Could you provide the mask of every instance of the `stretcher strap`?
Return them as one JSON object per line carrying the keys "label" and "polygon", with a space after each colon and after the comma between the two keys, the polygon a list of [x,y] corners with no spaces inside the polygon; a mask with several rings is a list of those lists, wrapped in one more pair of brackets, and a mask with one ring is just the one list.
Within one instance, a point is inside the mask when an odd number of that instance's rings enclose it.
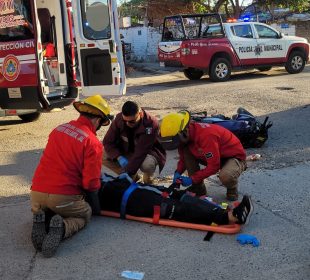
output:
{"label": "stretcher strap", "polygon": [[160,216],[160,207],[161,206],[158,205],[154,206],[153,222],[153,224],[159,224]]}
{"label": "stretcher strap", "polygon": [[161,193],[163,194],[161,194],[163,198],[168,198],[169,197],[169,193],[165,191],[163,192]]}
{"label": "stretcher strap", "polygon": [[120,210],[120,218],[125,219],[126,219],[126,208],[129,196],[133,193],[132,192],[138,188],[138,184],[134,182],[129,186],[129,187],[124,193],[122,198]]}
{"label": "stretcher strap", "polygon": [[208,231],[206,237],[205,235],[204,241],[210,241],[212,237],[214,234],[214,232],[210,231]]}

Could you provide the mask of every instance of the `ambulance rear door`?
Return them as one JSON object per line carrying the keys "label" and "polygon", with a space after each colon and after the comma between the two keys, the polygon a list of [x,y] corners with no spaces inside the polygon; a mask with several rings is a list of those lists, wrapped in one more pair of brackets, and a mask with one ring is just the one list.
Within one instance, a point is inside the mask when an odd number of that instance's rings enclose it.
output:
{"label": "ambulance rear door", "polygon": [[87,96],[98,94],[105,96],[124,95],[126,90],[125,75],[125,68],[123,59],[121,43],[118,24],[117,7],[115,0],[80,0],[78,1],[72,1],[72,10],[74,22],[74,34],[77,46],[79,66],[78,67],[80,74],[76,77],[81,80],[82,90],[82,95]]}

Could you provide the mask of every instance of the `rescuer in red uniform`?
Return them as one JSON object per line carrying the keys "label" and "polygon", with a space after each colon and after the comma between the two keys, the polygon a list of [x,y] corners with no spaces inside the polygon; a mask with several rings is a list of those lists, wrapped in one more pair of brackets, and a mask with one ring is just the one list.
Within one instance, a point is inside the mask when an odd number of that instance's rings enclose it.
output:
{"label": "rescuer in red uniform", "polygon": [[[32,242],[35,249],[42,252],[45,257],[50,257],[54,255],[62,239],[69,237],[83,228],[90,220],[94,203],[90,203],[92,207],[85,201],[84,196],[94,199],[98,199],[97,192],[101,185],[101,170],[103,151],[102,143],[96,138],[96,132],[103,125],[109,125],[112,118],[110,115],[110,109],[106,101],[99,94],[88,98],[83,101],[75,102],[74,106],[80,114],[80,117],[76,120],[60,125],[53,130],[49,136],[48,142],[35,173],[32,181],[31,194],[31,206],[33,214]],[[49,221],[48,214],[53,213],[54,215]]]}
{"label": "rescuer in red uniform", "polygon": [[[180,156],[174,176],[174,182],[179,180],[183,186],[189,186],[188,190],[200,195],[206,195],[206,189],[203,180],[219,171],[219,178],[222,183],[227,189],[227,199],[233,201],[238,199],[238,178],[246,168],[246,154],[244,149],[238,138],[228,130],[220,126],[206,123],[190,122],[190,113],[186,111],[182,111],[178,113],[172,113],[166,116],[161,120],[160,131],[160,141],[164,148],[169,149],[179,149],[179,156]],[[182,176],[182,173],[187,170],[189,176]],[[202,170],[199,165],[205,166]]]}

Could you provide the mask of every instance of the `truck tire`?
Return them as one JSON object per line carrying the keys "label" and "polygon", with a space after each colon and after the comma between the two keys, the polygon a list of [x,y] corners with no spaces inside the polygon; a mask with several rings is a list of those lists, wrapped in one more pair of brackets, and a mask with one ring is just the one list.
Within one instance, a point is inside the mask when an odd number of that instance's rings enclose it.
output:
{"label": "truck tire", "polygon": [[272,66],[264,66],[260,67],[257,67],[255,68],[262,72],[268,71],[272,69]]}
{"label": "truck tire", "polygon": [[40,117],[41,113],[39,112],[35,112],[33,113],[26,114],[20,115],[18,115],[19,118],[25,122],[31,122],[36,120]]}
{"label": "truck tire", "polygon": [[304,69],[306,61],[305,59],[305,55],[302,52],[298,51],[293,51],[290,55],[288,60],[286,63],[285,68],[287,72],[291,74],[295,74],[300,73]]}
{"label": "truck tire", "polygon": [[193,68],[186,68],[188,69],[184,69],[184,73],[185,77],[189,79],[190,80],[199,80],[203,75],[204,74],[203,71]]}
{"label": "truck tire", "polygon": [[225,58],[216,58],[213,62],[210,69],[209,73],[210,79],[214,82],[222,82],[226,81],[230,78],[231,74],[231,65],[229,61]]}

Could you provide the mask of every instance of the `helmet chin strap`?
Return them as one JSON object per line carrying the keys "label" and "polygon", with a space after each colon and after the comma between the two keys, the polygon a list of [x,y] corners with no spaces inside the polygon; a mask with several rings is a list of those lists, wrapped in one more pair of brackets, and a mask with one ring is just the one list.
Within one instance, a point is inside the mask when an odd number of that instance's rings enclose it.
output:
{"label": "helmet chin strap", "polygon": [[189,137],[188,128],[186,128],[186,129],[178,133],[179,138],[181,143],[184,144],[185,144],[189,141]]}
{"label": "helmet chin strap", "polygon": [[96,131],[100,130],[100,129],[102,126],[104,122],[104,119],[102,118],[100,118],[98,126],[96,129]]}

